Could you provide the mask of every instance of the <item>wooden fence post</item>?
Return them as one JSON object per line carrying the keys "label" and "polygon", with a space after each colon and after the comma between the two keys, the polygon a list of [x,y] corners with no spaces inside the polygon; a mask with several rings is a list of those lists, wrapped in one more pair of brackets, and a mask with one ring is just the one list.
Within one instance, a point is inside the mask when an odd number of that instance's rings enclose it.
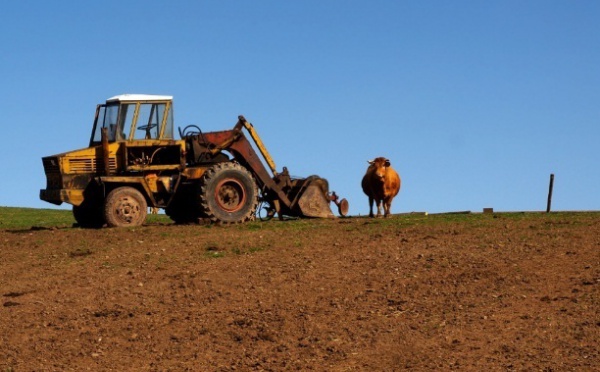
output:
{"label": "wooden fence post", "polygon": [[553,187],[554,179],[554,174],[551,174],[550,176],[550,180],[548,196],[546,213],[549,213],[551,209],[551,204]]}

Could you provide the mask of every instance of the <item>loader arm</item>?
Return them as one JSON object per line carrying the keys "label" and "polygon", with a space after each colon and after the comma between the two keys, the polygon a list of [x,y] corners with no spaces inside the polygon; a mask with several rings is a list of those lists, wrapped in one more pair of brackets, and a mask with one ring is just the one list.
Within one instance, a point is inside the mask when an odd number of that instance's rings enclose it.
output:
{"label": "loader arm", "polygon": [[[252,125],[241,116],[238,122],[232,130],[204,133],[203,140],[213,145],[209,151],[214,154],[224,150],[231,152],[236,160],[250,170],[254,175],[261,189],[266,189],[273,192],[277,195],[277,199],[287,208],[292,208],[292,202],[280,186],[272,178],[278,174],[275,169],[275,164]],[[243,133],[242,128],[246,128],[269,167],[274,176],[270,174],[260,157],[256,152],[248,139]]]}
{"label": "loader arm", "polygon": [[[281,174],[277,173],[275,164],[255,129],[244,117],[240,115],[234,131],[239,133],[239,138],[231,144],[231,148],[239,153],[243,159],[269,190],[276,194],[277,198],[273,200],[275,209],[281,218],[281,210],[285,209],[296,214],[313,217],[334,217],[329,207],[329,201],[337,201],[337,196],[332,199],[329,193],[327,180],[314,175],[304,179],[291,180],[286,166]],[[246,129],[271,170],[273,177],[268,174],[265,167],[256,154],[248,140],[241,131],[242,127]],[[345,215],[348,207],[341,207],[339,215]],[[345,205],[348,202],[344,200]]]}
{"label": "loader arm", "polygon": [[[218,156],[223,150],[232,154],[235,160],[251,172],[262,192],[263,197],[279,215],[281,219],[283,214],[295,216],[312,217],[334,217],[329,207],[329,202],[333,200],[329,194],[327,181],[315,175],[305,178],[291,178],[286,167],[279,174],[276,170],[274,162],[255,129],[244,117],[240,115],[234,129],[222,131],[205,133],[189,137],[198,148],[194,150],[193,158],[199,158],[198,154],[207,152],[213,157]],[[258,148],[259,155],[254,148]],[[244,133],[248,133],[249,137]]]}
{"label": "loader arm", "polygon": [[242,124],[246,129],[255,143],[257,147],[263,156],[265,160],[269,166],[274,176],[278,175],[277,174],[275,163],[267,150],[258,134],[251,123],[249,123],[241,114],[238,118],[239,119],[238,124]]}

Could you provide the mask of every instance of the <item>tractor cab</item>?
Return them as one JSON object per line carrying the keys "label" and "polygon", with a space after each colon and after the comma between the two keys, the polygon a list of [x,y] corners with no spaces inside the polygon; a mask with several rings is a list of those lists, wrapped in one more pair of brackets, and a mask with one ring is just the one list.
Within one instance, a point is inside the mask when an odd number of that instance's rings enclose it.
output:
{"label": "tractor cab", "polygon": [[104,103],[97,106],[94,124],[89,147],[100,145],[102,140],[102,131],[105,127],[109,142],[126,142],[150,140],[173,140],[173,119],[172,96],[136,94],[126,94],[111,97]]}

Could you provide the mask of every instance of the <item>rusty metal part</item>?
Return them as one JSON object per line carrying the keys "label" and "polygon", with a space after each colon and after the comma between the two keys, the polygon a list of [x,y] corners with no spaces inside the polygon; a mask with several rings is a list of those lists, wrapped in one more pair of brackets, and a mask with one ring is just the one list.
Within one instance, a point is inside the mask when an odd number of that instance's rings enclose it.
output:
{"label": "rusty metal part", "polygon": [[182,175],[189,179],[200,179],[206,170],[206,167],[188,167],[181,172]]}
{"label": "rusty metal part", "polygon": [[338,208],[338,212],[340,216],[344,217],[348,215],[347,214],[349,210],[349,205],[348,201],[344,198],[340,200],[338,195],[337,195],[334,190],[330,196],[330,200],[334,202]]}
{"label": "rusty metal part", "polygon": [[297,212],[299,217],[308,217],[329,218],[334,216],[330,208],[330,202],[328,184],[327,180],[318,176],[314,175],[307,178],[293,180],[293,186],[289,193],[296,195],[293,199],[292,206],[293,210]]}
{"label": "rusty metal part", "polygon": [[232,213],[239,211],[243,207],[246,198],[246,194],[244,191],[244,187],[239,180],[232,178],[222,180],[216,187],[215,200],[219,207],[225,211]]}
{"label": "rusty metal part", "polygon": [[302,191],[298,203],[303,216],[309,217],[328,218],[335,217],[331,211],[329,205],[329,201],[324,196],[321,188],[316,184],[310,184]]}

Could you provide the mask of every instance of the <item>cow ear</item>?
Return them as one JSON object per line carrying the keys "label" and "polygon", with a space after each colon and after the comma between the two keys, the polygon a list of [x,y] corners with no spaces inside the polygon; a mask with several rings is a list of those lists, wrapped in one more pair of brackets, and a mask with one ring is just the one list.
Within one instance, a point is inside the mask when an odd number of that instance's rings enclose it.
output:
{"label": "cow ear", "polygon": [[386,159],[385,161],[385,165],[386,167],[390,167],[391,165],[391,163],[389,159]]}

